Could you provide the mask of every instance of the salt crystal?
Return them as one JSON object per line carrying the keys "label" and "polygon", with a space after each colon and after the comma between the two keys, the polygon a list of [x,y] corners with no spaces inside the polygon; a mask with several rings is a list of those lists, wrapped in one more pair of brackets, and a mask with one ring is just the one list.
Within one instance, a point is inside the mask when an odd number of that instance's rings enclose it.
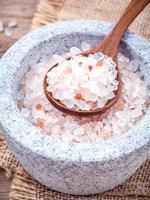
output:
{"label": "salt crystal", "polygon": [[68,100],[64,100],[64,104],[69,108],[73,108],[74,107],[74,103],[72,101]]}
{"label": "salt crystal", "polygon": [[[57,91],[57,94],[56,92],[54,96],[53,94],[54,98],[61,100],[65,99],[63,97],[63,95],[61,91]],[[51,92],[51,89],[47,88],[49,92],[50,90]]]}
{"label": "salt crystal", "polygon": [[99,108],[103,108],[105,106],[105,102],[100,98],[98,100],[98,105],[97,105]]}
{"label": "salt crystal", "polygon": [[97,99],[97,95],[93,93],[87,93],[89,94],[85,95],[85,100],[88,101],[96,101]]}
{"label": "salt crystal", "polygon": [[99,61],[104,59],[104,54],[100,53],[96,53],[93,55],[94,59],[99,60]]}
{"label": "salt crystal", "polygon": [[70,49],[70,53],[71,55],[75,55],[81,53],[81,50],[77,47],[71,47]]}
{"label": "salt crystal", "polygon": [[73,134],[77,136],[77,135],[81,135],[80,136],[84,133],[84,129],[81,127],[82,128],[78,128],[73,131]]}
{"label": "salt crystal", "polygon": [[78,109],[85,110],[90,110],[91,106],[87,104],[87,103],[82,100],[80,101],[75,101],[75,105],[76,105],[80,108]]}
{"label": "salt crystal", "polygon": [[72,99],[74,96],[74,91],[72,89],[68,89],[68,91],[63,92],[63,98],[66,99]]}
{"label": "salt crystal", "polygon": [[33,108],[32,113],[32,115],[35,119],[39,119],[42,118],[40,119],[45,118],[45,114],[43,110],[34,110]]}
{"label": "salt crystal", "polygon": [[17,21],[18,20],[14,19],[9,22],[8,23],[8,27],[13,28],[11,27],[16,27],[17,25]]}
{"label": "salt crystal", "polygon": [[105,97],[107,100],[112,99],[116,96],[115,95],[114,92],[111,92]]}
{"label": "salt crystal", "polygon": [[7,29],[4,29],[4,32],[5,36],[9,37],[13,34],[12,33],[9,28],[5,28]]}
{"label": "salt crystal", "polygon": [[138,108],[131,111],[132,118],[133,117],[134,118],[138,117],[142,114],[142,110]]}
{"label": "salt crystal", "polygon": [[90,45],[88,43],[84,42],[83,43],[82,41],[81,46],[82,51],[85,51],[90,49]]}
{"label": "salt crystal", "polygon": [[42,63],[38,63],[36,67],[36,73],[41,74],[43,72],[45,72],[46,74],[47,70],[48,69],[44,69],[46,68],[42,66],[44,65],[45,67],[46,65],[43,64],[45,63],[40,64]]}
{"label": "salt crystal", "polygon": [[64,60],[60,55],[54,54],[52,58],[54,58],[57,64],[58,61],[58,63],[63,61]]}
{"label": "salt crystal", "polygon": [[4,29],[4,24],[1,20],[0,22],[0,31],[1,33]]}

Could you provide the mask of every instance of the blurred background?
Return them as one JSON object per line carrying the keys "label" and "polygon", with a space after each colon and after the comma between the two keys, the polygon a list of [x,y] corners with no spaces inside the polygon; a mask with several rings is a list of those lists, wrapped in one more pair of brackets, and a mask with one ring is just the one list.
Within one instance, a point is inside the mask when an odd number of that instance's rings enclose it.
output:
{"label": "blurred background", "polygon": [[[31,24],[32,18],[39,0],[0,0],[0,57],[5,52],[7,48],[11,46],[16,40],[29,31]],[[12,28],[11,26],[12,24]]]}
{"label": "blurred background", "polygon": [[[53,22],[57,20],[83,19],[98,19],[108,21],[115,21],[120,15],[123,10],[131,0],[0,0],[0,57],[5,52],[7,48],[11,46],[16,40],[25,34],[29,31],[32,23],[32,28],[35,28],[41,25],[45,25],[49,22]],[[144,11],[140,15],[134,22],[131,26],[131,30],[135,31],[140,34],[147,39],[150,38],[149,34],[150,26],[150,6],[147,6]]]}

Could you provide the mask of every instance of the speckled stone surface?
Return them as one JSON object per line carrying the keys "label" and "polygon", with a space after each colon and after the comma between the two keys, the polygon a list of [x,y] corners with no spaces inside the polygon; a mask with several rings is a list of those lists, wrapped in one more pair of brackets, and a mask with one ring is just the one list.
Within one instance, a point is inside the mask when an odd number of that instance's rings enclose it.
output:
{"label": "speckled stone surface", "polygon": [[[86,20],[77,21],[61,22],[41,28],[28,34],[11,47],[5,54],[0,61],[0,126],[3,130],[4,135],[10,148],[26,170],[38,181],[52,189],[66,193],[80,195],[98,193],[112,188],[122,183],[130,177],[136,170],[147,158],[150,154],[150,109],[134,129],[123,135],[108,141],[103,141],[92,144],[74,144],[64,143],[49,136],[44,135],[29,122],[22,117],[16,103],[16,92],[18,88],[19,80],[28,67],[49,56],[56,52],[59,53],[66,51],[72,46],[80,46],[80,42],[84,40],[92,45],[96,44],[103,35],[107,34],[111,26],[109,23]],[[130,58],[136,58],[139,62],[139,69],[142,70],[146,77],[150,82],[150,43],[133,33],[126,33],[121,45],[120,50]]]}

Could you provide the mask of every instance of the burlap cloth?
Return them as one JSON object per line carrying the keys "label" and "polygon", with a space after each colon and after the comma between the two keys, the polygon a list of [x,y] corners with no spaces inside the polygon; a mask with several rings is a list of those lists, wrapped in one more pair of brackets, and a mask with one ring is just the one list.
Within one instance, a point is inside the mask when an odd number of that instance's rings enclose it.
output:
{"label": "burlap cloth", "polygon": [[[150,160],[147,160],[128,181],[114,189],[110,191],[96,195],[92,196],[74,196],[63,194],[58,192],[52,191],[34,180],[30,177],[10,151],[5,142],[4,138],[0,135],[0,166],[6,170],[6,175],[10,177],[11,176],[13,177],[12,181],[10,197],[11,200],[150,200]],[[37,12],[35,14],[32,25],[32,29],[36,28],[42,25],[48,24],[49,22],[53,22],[57,20],[78,19],[82,18],[87,19],[97,19],[109,21],[114,21],[120,14],[125,7],[129,2],[129,0],[41,0],[37,8]],[[150,6],[148,6],[133,23],[130,29],[136,32],[146,38],[150,40]]]}

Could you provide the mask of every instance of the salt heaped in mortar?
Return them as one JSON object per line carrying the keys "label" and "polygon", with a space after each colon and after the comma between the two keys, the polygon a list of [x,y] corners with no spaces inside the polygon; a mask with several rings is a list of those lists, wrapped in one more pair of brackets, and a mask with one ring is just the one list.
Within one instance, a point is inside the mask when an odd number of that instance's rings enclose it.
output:
{"label": "salt heaped in mortar", "polygon": [[[94,142],[100,139],[109,139],[113,137],[118,136],[125,133],[136,125],[136,124],[143,116],[147,109],[146,102],[149,98],[148,96],[149,92],[146,83],[142,80],[143,76],[141,72],[137,71],[138,65],[135,61],[131,61],[127,58],[120,54],[118,59],[120,71],[122,76],[123,85],[122,89],[122,93],[117,103],[113,106],[105,113],[100,116],[91,117],[87,118],[83,117],[78,117],[67,115],[59,111],[52,106],[49,102],[45,96],[43,89],[43,82],[45,75],[51,66],[61,61],[70,55],[81,53],[79,49],[75,47],[70,49],[70,53],[63,56],[54,55],[51,59],[46,62],[41,62],[31,67],[27,73],[22,78],[20,84],[20,89],[17,95],[18,100],[18,104],[21,110],[22,115],[45,133],[51,135],[51,137],[55,137],[59,138],[64,141],[69,142]],[[82,50],[86,50],[85,47],[90,48],[88,44],[82,44]]]}

